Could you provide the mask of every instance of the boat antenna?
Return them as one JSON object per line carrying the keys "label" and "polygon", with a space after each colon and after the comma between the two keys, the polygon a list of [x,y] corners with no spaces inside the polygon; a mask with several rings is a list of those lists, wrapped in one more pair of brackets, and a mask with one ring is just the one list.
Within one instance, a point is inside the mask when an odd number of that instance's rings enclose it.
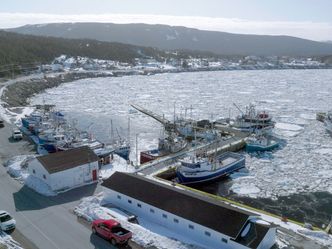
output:
{"label": "boat antenna", "polygon": [[128,135],[127,133],[128,139],[127,137],[129,146],[130,144],[130,115],[128,115],[128,133],[127,131]]}
{"label": "boat antenna", "polygon": [[197,155],[196,154],[197,145],[196,142],[197,144],[196,138],[197,140],[196,135],[196,130],[193,126],[194,130],[194,157],[192,159],[193,164],[195,161],[195,159]]}
{"label": "boat antenna", "polygon": [[136,147],[135,145],[136,149],[135,147],[136,151],[136,167],[138,167],[138,133],[136,133],[136,138],[135,143],[136,141]]}
{"label": "boat antenna", "polygon": [[174,118],[174,128],[175,126],[175,117],[176,113],[175,115],[176,106],[175,108],[176,102],[174,102],[174,114],[173,112]]}
{"label": "boat antenna", "polygon": [[116,127],[116,131],[120,141],[121,143],[121,139],[122,139],[117,128]]}
{"label": "boat antenna", "polygon": [[110,122],[111,130],[111,143],[115,142],[114,141],[114,134],[113,125],[112,118]]}
{"label": "boat antenna", "polygon": [[244,113],[234,102],[233,104],[242,114],[243,116],[244,114]]}

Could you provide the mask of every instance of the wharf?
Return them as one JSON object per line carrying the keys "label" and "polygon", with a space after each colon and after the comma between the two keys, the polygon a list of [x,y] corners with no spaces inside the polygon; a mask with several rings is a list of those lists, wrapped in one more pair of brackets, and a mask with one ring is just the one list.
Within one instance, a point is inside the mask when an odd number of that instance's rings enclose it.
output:
{"label": "wharf", "polygon": [[[219,154],[223,153],[227,151],[237,151],[242,149],[245,145],[245,141],[249,134],[246,133],[241,132],[237,132],[230,136],[219,139],[216,143],[215,141],[195,147],[188,146],[186,149],[177,153],[163,157],[153,161],[142,164],[136,171],[136,173],[140,173],[144,175],[154,175],[158,172],[163,171],[165,168],[175,164],[179,158],[182,158],[186,156],[195,152],[198,154],[203,154],[204,152],[210,155],[215,153]],[[234,131],[230,127],[227,132],[232,132]],[[225,129],[222,127],[218,127],[218,129]]]}

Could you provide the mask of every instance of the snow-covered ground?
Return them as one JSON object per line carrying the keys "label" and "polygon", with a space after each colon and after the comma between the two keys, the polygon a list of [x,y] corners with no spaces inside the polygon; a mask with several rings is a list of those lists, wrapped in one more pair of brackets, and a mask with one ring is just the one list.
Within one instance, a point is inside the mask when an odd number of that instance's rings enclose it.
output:
{"label": "snow-covered ground", "polygon": [[128,164],[126,160],[117,155],[115,155],[114,154],[113,159],[110,164],[104,165],[102,167],[99,172],[100,176],[102,179],[106,179],[110,177],[115,171],[124,172],[134,172],[135,170],[135,168],[133,166],[129,165]]}
{"label": "snow-covered ground", "polygon": [[2,245],[6,247],[3,248],[10,249],[23,249],[18,242],[15,241],[11,236],[0,230],[0,248],[2,248]]}
{"label": "snow-covered ground", "polygon": [[51,190],[48,185],[38,178],[34,176],[29,174],[27,167],[28,167],[28,162],[34,158],[36,156],[32,155],[21,155],[19,156],[13,157],[13,158],[7,161],[5,165],[7,168],[7,172],[13,177],[25,185],[39,193],[46,196],[53,196],[57,194]]}

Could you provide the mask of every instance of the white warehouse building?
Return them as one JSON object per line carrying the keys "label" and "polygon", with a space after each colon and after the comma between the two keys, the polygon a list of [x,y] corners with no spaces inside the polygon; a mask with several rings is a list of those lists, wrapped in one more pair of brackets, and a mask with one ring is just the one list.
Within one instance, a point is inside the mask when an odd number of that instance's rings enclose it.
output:
{"label": "white warehouse building", "polygon": [[98,181],[98,157],[88,146],[84,146],[76,148],[46,155],[37,157],[29,163],[28,168],[30,174],[40,179],[48,185],[52,191],[60,191],[84,185],[93,182]]}
{"label": "white warehouse building", "polygon": [[117,172],[101,184],[104,188],[104,200],[132,213],[133,214],[163,226],[194,241],[199,245],[208,248],[239,249],[255,248],[260,249],[270,249],[275,243],[276,227],[267,222],[260,219],[259,215],[235,207],[223,202],[193,192],[152,180],[136,174],[132,174]]}

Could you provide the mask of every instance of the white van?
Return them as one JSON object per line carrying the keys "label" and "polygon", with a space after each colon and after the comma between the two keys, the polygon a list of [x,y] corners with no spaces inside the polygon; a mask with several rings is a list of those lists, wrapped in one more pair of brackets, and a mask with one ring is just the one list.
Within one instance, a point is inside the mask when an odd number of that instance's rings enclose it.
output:
{"label": "white van", "polygon": [[24,137],[23,136],[22,132],[18,129],[14,129],[12,132],[12,138],[15,140],[20,140]]}
{"label": "white van", "polygon": [[6,231],[14,229],[16,226],[16,221],[12,218],[8,212],[0,210],[0,226],[1,230]]}

